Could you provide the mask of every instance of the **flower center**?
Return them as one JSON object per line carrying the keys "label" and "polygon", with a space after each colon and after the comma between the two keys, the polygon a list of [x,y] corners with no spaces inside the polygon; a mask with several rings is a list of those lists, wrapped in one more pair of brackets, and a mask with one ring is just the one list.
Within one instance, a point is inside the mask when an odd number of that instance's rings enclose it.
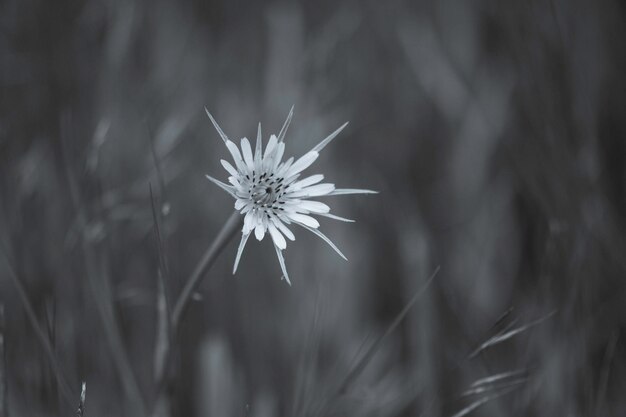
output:
{"label": "flower center", "polygon": [[274,201],[276,194],[274,188],[270,186],[263,184],[257,184],[252,191],[251,196],[254,202],[261,205],[268,204]]}

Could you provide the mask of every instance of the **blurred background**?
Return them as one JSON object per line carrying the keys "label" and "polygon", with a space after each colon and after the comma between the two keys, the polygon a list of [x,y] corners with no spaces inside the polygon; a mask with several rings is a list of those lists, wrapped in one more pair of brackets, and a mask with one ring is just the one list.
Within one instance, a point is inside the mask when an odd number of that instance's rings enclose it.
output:
{"label": "blurred background", "polygon": [[[0,416],[68,416],[78,409],[81,381],[88,383],[84,416],[623,416],[626,411],[626,317],[624,275],[626,271],[626,54],[626,4],[613,0],[450,1],[184,1],[4,0],[0,5],[0,295],[4,319],[0,331]],[[322,220],[322,230],[343,250],[350,262],[343,261],[320,239],[301,229],[285,253],[292,286],[284,282],[271,244],[250,239],[237,275],[231,274],[238,238],[229,243],[195,295],[174,341],[169,382],[157,384],[155,359],[163,347],[163,304],[175,297],[234,208],[232,198],[205,179],[205,174],[227,178],[218,161],[229,154],[203,111],[206,105],[230,138],[255,137],[257,122],[263,123],[265,140],[280,128],[292,104],[296,112],[286,139],[286,156],[303,154],[348,119],[350,124],[307,172],[322,173],[339,187],[375,188],[381,194],[326,198],[336,214],[356,219],[354,224]],[[420,295],[396,327],[393,322],[418,291]]]}

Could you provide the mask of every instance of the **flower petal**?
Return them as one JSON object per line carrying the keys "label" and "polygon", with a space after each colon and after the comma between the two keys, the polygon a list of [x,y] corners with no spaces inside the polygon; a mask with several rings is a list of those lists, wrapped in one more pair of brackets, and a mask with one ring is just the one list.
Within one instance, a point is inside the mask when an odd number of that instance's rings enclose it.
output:
{"label": "flower petal", "polygon": [[248,172],[251,172],[254,168],[254,162],[250,143],[248,139],[246,138],[242,138],[241,141],[241,145],[243,156],[243,158],[248,168]]}
{"label": "flower petal", "polygon": [[239,175],[239,172],[227,161],[223,159],[220,160],[220,161],[222,165],[227,171],[231,176],[235,176],[235,177]]}
{"label": "flower petal", "polygon": [[255,218],[254,211],[251,211],[247,212],[244,218],[244,223],[242,231],[245,234],[249,234],[255,227]]}
{"label": "flower petal", "polygon": [[334,184],[328,183],[324,183],[315,185],[296,191],[288,193],[290,198],[305,197],[312,197],[328,195],[333,195],[331,194],[335,189]]}
{"label": "flower petal", "polygon": [[241,199],[237,199],[235,202],[235,210],[239,210],[238,211],[244,208],[247,204],[247,203],[245,200]]}
{"label": "flower petal", "polygon": [[295,237],[294,235],[288,227],[279,219],[275,217],[272,217],[272,220],[275,225],[286,237],[292,241],[295,241]]}
{"label": "flower petal", "polygon": [[269,231],[273,241],[276,246],[281,250],[286,248],[286,241],[282,234],[280,233],[273,223],[268,223],[268,231]]}
{"label": "flower petal", "polygon": [[298,211],[304,210],[315,213],[327,213],[330,211],[330,207],[325,204],[320,202],[307,200],[302,200],[298,205]]}
{"label": "flower petal", "polygon": [[248,172],[247,168],[243,160],[239,148],[231,141],[229,140],[225,143],[232,156],[236,166],[239,172],[244,174]]}
{"label": "flower petal", "polygon": [[314,218],[310,216],[298,213],[287,213],[286,215],[292,220],[295,222],[308,226],[306,227],[317,228],[319,227],[319,222]]}
{"label": "flower petal", "polygon": [[278,141],[275,135],[271,135],[265,150],[263,157],[266,158],[273,152],[276,145],[277,145]]}
{"label": "flower petal", "polygon": [[272,157],[272,163],[271,168],[274,172],[282,160],[285,148],[285,144],[281,142],[277,146],[273,156]]}
{"label": "flower petal", "polygon": [[230,175],[228,179],[231,184],[236,188],[240,187],[241,184],[237,178],[238,177],[231,176]]}
{"label": "flower petal", "polygon": [[295,158],[291,157],[288,159],[276,169],[276,175],[279,177],[285,177],[285,174],[289,169],[293,163],[294,159]]}
{"label": "flower petal", "polygon": [[320,174],[316,174],[308,177],[296,182],[291,185],[290,189],[294,191],[297,191],[303,188],[317,183],[323,180],[324,179],[324,175]]}
{"label": "flower petal", "polygon": [[236,258],[234,264],[233,270],[233,274],[235,274],[237,270],[239,262],[247,241],[250,235],[250,233],[243,233],[242,236],[237,252]]}
{"label": "flower petal", "polygon": [[255,154],[254,155],[255,169],[258,170],[260,169],[260,164],[263,157],[262,150],[262,134],[261,123],[259,123],[258,126],[256,142]]}
{"label": "flower petal", "polygon": [[304,170],[310,166],[319,157],[319,153],[315,151],[310,151],[301,157],[295,162],[293,164],[286,173],[284,177],[290,177]]}
{"label": "flower petal", "polygon": [[255,231],[255,236],[258,241],[260,241],[264,238],[265,232],[265,227],[262,223],[258,223],[255,228],[254,233]]}

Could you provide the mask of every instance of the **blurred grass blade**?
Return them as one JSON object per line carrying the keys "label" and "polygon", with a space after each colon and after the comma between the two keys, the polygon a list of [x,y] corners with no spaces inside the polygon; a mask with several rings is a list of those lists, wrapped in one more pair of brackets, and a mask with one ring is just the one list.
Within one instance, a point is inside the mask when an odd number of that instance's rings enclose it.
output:
{"label": "blurred grass blade", "polygon": [[480,379],[471,384],[470,388],[463,393],[462,396],[470,396],[488,393],[499,392],[506,389],[518,386],[527,382],[528,380],[528,373],[526,369],[511,371],[493,375]]}
{"label": "blurred grass blade", "polygon": [[156,387],[156,398],[152,413],[153,416],[167,416],[169,408],[169,399],[164,388],[168,381],[168,367],[172,341],[171,308],[170,300],[167,294],[167,288],[166,277],[169,282],[169,270],[166,259],[163,240],[160,231],[159,222],[159,218],[151,186],[149,188],[157,249],[160,265],[157,272],[157,284],[156,307],[157,318],[154,353],[154,362],[153,377]]}
{"label": "blurred grass blade", "polygon": [[522,376],[527,374],[527,370],[523,369],[518,370],[510,371],[489,376],[478,380],[472,383],[471,387],[476,387],[484,385],[493,384],[502,380]]}
{"label": "blurred grass blade", "polygon": [[596,396],[596,411],[595,415],[599,416],[604,414],[602,412],[609,380],[611,366],[619,337],[619,330],[616,330],[611,336],[606,349],[603,361],[602,369],[600,375],[600,379],[598,385],[598,390]]}
{"label": "blurred grass blade", "polygon": [[157,249],[160,265],[157,274],[157,298],[156,302],[157,312],[157,316],[156,335],[154,357],[154,375],[155,381],[160,381],[163,379],[172,335],[171,334],[170,303],[167,294],[167,285],[166,280],[169,280],[169,271],[165,254],[164,245],[159,225],[159,217],[157,213],[155,201],[151,186],[150,184],[149,188]]}
{"label": "blurred grass blade", "polygon": [[314,382],[318,369],[317,369],[319,349],[321,342],[321,337],[319,328],[320,318],[320,306],[321,300],[319,287],[317,287],[316,292],[313,318],[310,329],[306,334],[306,340],[303,346],[303,351],[298,362],[294,388],[294,392],[291,415],[296,416],[307,415],[309,404],[306,394],[313,391]]}
{"label": "blurred grass blade", "polygon": [[486,396],[472,403],[455,414],[451,417],[462,417],[467,415],[475,410],[481,406],[491,401],[516,390],[516,386],[505,390],[501,392]]}
{"label": "blurred grass blade", "polygon": [[13,282],[17,290],[19,298],[22,303],[29,321],[30,321],[34,331],[42,346],[58,383],[65,401],[69,404],[75,404],[74,396],[66,377],[62,370],[55,353],[49,340],[39,323],[33,306],[21,281],[13,269],[6,256],[3,250],[0,249],[0,253],[7,268],[9,277]]}
{"label": "blurred grass blade", "polygon": [[527,324],[511,330],[507,328],[504,330],[493,336],[483,343],[475,350],[469,355],[469,358],[474,358],[481,352],[490,347],[508,340],[517,335],[525,331],[542,323],[554,315],[557,311],[553,311],[541,318]]}
{"label": "blurred grass blade", "polygon": [[170,345],[171,335],[170,317],[167,299],[165,292],[164,280],[160,271],[158,272],[157,293],[157,300],[156,304],[157,316],[157,322],[155,348],[154,369],[155,381],[159,381],[163,378],[165,370],[164,367],[166,362],[165,358],[168,353]]}
{"label": "blurred grass blade", "polygon": [[77,409],[76,413],[77,417],[83,417],[84,415],[85,406],[86,394],[86,382],[82,382],[81,391],[78,409]]}
{"label": "blurred grass blade", "polygon": [[360,374],[380,347],[381,343],[396,329],[419,298],[428,288],[440,269],[439,265],[425,283],[422,288],[419,289],[387,328],[383,334],[376,340],[374,342],[362,357],[355,365],[337,389],[337,394],[341,394],[345,392],[347,388]]}
{"label": "blurred grass blade", "polygon": [[81,239],[85,271],[94,302],[105,332],[105,336],[111,352],[114,364],[119,375],[121,384],[128,399],[134,416],[141,417],[146,416],[146,406],[124,345],[122,334],[115,316],[109,280],[107,275],[97,263],[98,255],[91,242],[85,232],[88,228],[89,223],[84,203],[81,198],[79,186],[70,165],[66,145],[67,136],[71,133],[71,123],[70,112],[65,112],[61,121],[61,146],[67,182],[73,206],[76,213],[79,227],[82,231]]}
{"label": "blurred grass blade", "polygon": [[8,417],[8,399],[7,397],[8,391],[7,380],[8,382],[7,374],[5,344],[5,330],[4,309],[4,305],[0,303],[0,417]]}

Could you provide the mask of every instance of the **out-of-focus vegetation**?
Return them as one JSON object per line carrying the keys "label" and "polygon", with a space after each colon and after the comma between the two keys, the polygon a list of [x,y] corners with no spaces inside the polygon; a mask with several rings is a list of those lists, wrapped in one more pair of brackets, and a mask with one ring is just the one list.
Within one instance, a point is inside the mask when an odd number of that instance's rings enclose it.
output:
{"label": "out-of-focus vegetation", "polygon": [[[231,138],[253,137],[260,120],[266,136],[277,132],[292,103],[296,111],[287,139],[287,154],[300,155],[347,119],[352,124],[324,151],[314,169],[339,185],[378,189],[380,195],[329,199],[335,213],[358,220],[353,224],[324,221],[323,228],[351,260],[347,264],[316,237],[300,230],[285,254],[293,286],[284,283],[271,245],[250,240],[236,277],[230,274],[237,244],[231,242],[210,272],[185,317],[176,341],[172,378],[157,413],[175,416],[451,416],[464,410],[478,416],[620,416],[626,413],[625,384],[626,158],[626,7],[618,1],[349,1],[283,2],[6,0],[0,4],[0,302],[4,307],[4,362],[0,367],[0,414],[14,416],[72,415],[78,405],[82,381],[88,381],[84,416],[135,416],[158,403],[154,373],[160,265],[149,187],[154,190],[168,275],[164,277],[167,299],[173,299],[232,210],[232,199],[203,178],[205,173],[224,178],[219,162],[228,153],[203,112],[207,105]],[[438,265],[442,268],[397,329],[382,341],[362,373],[337,390],[359,358],[388,326]]]}

